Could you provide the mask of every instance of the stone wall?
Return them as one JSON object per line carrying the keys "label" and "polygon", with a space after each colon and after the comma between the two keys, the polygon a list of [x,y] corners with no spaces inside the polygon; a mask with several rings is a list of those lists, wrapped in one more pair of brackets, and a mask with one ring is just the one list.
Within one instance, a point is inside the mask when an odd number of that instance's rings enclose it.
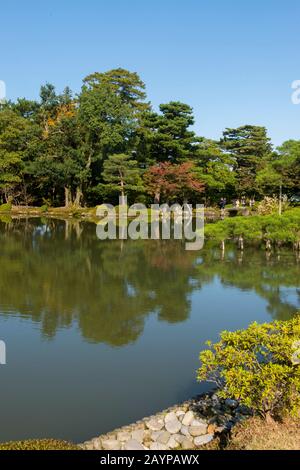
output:
{"label": "stone wall", "polygon": [[220,400],[216,394],[211,393],[168,409],[153,416],[148,417],[131,425],[120,428],[81,444],[82,448],[88,450],[153,450],[196,449],[209,443],[218,436],[229,431],[236,423],[246,419],[251,415],[251,411],[234,400]]}

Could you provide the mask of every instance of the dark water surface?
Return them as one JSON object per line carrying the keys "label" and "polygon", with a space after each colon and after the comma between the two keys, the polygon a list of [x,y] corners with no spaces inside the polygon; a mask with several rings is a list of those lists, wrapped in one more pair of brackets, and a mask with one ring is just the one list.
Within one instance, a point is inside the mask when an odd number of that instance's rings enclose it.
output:
{"label": "dark water surface", "polygon": [[7,366],[0,366],[1,396],[0,419],[0,441],[16,439],[54,437],[82,441],[136,420],[204,391],[195,379],[199,352],[207,339],[216,340],[221,330],[244,328],[255,319],[259,322],[291,318],[300,306],[300,262],[292,251],[284,251],[267,256],[263,250],[246,247],[244,255],[229,245],[223,258],[219,247],[207,245],[200,252],[187,252],[180,241],[99,241],[96,236],[96,225],[89,223],[29,219],[0,224],[0,338],[7,343]]}

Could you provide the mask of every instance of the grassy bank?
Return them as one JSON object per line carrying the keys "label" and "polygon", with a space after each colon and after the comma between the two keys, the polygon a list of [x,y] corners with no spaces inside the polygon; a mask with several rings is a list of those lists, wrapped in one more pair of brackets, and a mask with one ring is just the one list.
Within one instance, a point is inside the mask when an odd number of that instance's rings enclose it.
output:
{"label": "grassy bank", "polygon": [[203,450],[225,451],[230,450],[252,451],[263,450],[299,450],[300,446],[300,420],[288,418],[281,421],[266,421],[258,417],[254,417],[236,426],[228,436],[217,439],[210,444],[206,446]]}

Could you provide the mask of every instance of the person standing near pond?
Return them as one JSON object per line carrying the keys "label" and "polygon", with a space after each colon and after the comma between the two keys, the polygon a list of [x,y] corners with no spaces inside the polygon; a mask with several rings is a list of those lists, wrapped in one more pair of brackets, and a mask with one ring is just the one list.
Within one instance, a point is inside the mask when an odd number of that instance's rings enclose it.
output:
{"label": "person standing near pond", "polygon": [[219,202],[219,206],[221,210],[224,210],[226,206],[227,202],[226,198],[221,198]]}

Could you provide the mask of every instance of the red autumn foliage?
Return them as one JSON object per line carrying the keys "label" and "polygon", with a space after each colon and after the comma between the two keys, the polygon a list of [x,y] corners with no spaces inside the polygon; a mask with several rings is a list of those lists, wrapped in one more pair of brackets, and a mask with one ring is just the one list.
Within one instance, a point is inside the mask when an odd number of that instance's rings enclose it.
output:
{"label": "red autumn foliage", "polygon": [[190,192],[196,192],[200,193],[204,191],[204,184],[194,176],[193,171],[194,167],[193,163],[187,162],[180,164],[173,164],[169,162],[165,162],[153,166],[148,169],[144,176],[144,180],[147,192],[155,198],[156,202],[160,201],[161,195],[168,199],[172,199],[178,196],[182,196],[184,199]]}

